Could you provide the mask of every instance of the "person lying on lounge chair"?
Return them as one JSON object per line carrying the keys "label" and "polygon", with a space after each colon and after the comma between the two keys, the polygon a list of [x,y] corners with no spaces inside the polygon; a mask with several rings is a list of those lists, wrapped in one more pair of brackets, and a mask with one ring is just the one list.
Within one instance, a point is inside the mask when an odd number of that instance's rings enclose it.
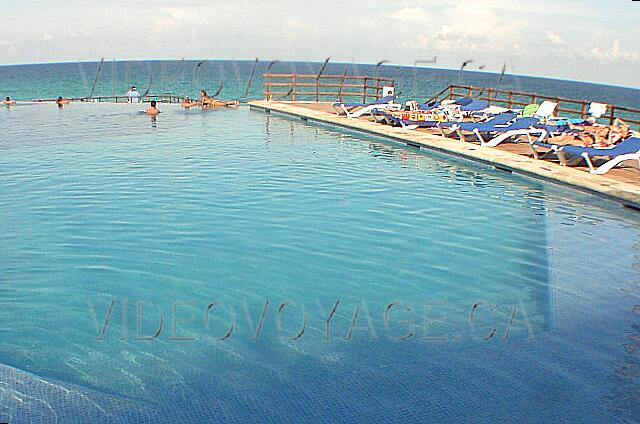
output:
{"label": "person lying on lounge chair", "polygon": [[585,147],[609,147],[615,145],[630,136],[630,130],[628,125],[622,121],[618,121],[619,125],[593,125],[574,127],[571,129],[579,131],[558,135],[549,139],[550,144],[565,145],[579,145]]}
{"label": "person lying on lounge chair", "polygon": [[619,125],[615,125],[602,126],[598,125],[584,126],[582,129],[582,133],[583,147],[608,147],[618,143],[629,136],[629,126],[623,122]]}

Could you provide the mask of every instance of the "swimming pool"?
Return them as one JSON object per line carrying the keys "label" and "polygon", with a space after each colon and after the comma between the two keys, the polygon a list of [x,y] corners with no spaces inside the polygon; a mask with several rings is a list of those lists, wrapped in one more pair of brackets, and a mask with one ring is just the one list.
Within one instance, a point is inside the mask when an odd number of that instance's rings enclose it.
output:
{"label": "swimming pool", "polygon": [[598,198],[450,158],[407,150],[379,140],[246,110],[185,111],[167,106],[156,122],[138,112],[136,105],[72,104],[60,110],[51,105],[29,105],[0,110],[0,296],[0,421],[19,422],[174,422],[178,421],[355,422],[614,422],[640,418],[638,368],[640,342],[638,214]]}

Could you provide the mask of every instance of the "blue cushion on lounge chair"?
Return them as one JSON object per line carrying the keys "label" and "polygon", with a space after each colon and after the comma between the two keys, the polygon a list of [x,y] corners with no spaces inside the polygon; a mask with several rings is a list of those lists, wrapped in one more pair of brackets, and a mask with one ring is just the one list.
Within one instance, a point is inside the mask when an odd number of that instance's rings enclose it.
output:
{"label": "blue cushion on lounge chair", "polygon": [[564,124],[551,125],[549,124],[538,123],[533,125],[534,128],[544,129],[545,130],[549,133],[560,133],[569,132],[573,131],[568,125]]}
{"label": "blue cushion on lounge chair", "polygon": [[432,102],[424,103],[417,103],[417,108],[420,110],[429,110],[434,109],[440,106],[440,102],[438,101],[430,101]]}
{"label": "blue cushion on lounge chair", "polygon": [[462,97],[453,102],[455,103],[454,104],[462,106],[465,106],[471,104],[474,100],[473,98],[469,97]]}
{"label": "blue cushion on lounge chair", "polygon": [[490,128],[497,125],[505,125],[516,118],[518,114],[511,112],[505,112],[495,116],[490,120],[482,123],[470,122],[445,122],[440,125],[445,127],[452,126],[458,126],[461,130],[472,131],[477,128]]}
{"label": "blue cushion on lounge chair", "polygon": [[631,137],[622,141],[613,147],[609,148],[599,148],[576,146],[564,146],[561,148],[563,152],[568,153],[572,155],[579,156],[586,152],[590,156],[606,156],[613,157],[628,154],[636,153],[640,151],[640,137]]}
{"label": "blue cushion on lounge chair", "polygon": [[485,109],[489,107],[489,102],[484,100],[475,100],[470,103],[466,105],[462,105],[460,108],[460,111],[477,111]]}
{"label": "blue cushion on lounge chair", "polygon": [[494,124],[490,121],[479,125],[474,129],[480,132],[507,132],[509,131],[527,129],[540,121],[536,118],[530,117],[525,117],[523,118],[518,118],[514,121],[508,125],[498,124],[499,125]]}

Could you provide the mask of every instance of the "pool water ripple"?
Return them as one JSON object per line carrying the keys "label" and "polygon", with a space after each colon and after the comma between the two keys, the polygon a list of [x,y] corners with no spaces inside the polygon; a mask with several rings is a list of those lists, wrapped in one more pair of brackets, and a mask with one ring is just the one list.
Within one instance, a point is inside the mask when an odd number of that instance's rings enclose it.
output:
{"label": "pool water ripple", "polygon": [[[0,111],[0,296],[0,420],[45,422],[140,421],[247,422],[258,416],[270,422],[398,422],[402,421],[459,422],[472,415],[475,422],[547,422],[556,421],[611,422],[639,419],[620,395],[639,388],[615,377],[634,359],[624,346],[638,318],[629,289],[638,278],[638,215],[587,195],[437,155],[426,155],[388,143],[247,110],[184,111],[168,105],[155,122],[139,114],[138,105],[74,104],[61,110],[46,104]],[[141,341],[158,330],[161,313],[164,326],[157,339]],[[183,318],[172,328],[175,311]]]}

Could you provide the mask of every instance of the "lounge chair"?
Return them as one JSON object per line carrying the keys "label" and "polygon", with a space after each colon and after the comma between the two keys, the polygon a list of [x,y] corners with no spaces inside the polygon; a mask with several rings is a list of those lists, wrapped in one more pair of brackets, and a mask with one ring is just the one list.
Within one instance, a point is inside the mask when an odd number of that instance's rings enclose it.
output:
{"label": "lounge chair", "polygon": [[[555,149],[555,152],[562,165],[574,165],[584,160],[589,168],[590,173],[601,175],[606,173],[614,167],[625,162],[628,162],[635,167],[640,169],[640,137],[631,137],[622,141],[618,144],[609,148],[599,148],[575,146],[563,146]],[[611,158],[599,167],[594,166],[593,158]]]}
{"label": "lounge chair", "polygon": [[[511,113],[505,113],[498,116],[492,120],[482,123],[469,123],[473,125],[465,125],[466,128],[454,128],[462,141],[468,141],[462,131],[465,130],[473,132],[482,146],[494,147],[508,139],[525,135],[531,140],[531,134],[539,134],[540,140],[546,136],[546,130],[534,127],[535,124],[539,123],[539,119],[532,117],[518,118],[514,120],[515,114]],[[505,122],[501,122],[511,116],[512,120]],[[495,119],[504,115],[504,117],[496,122]],[[486,139],[487,134],[492,135],[492,138]]]}
{"label": "lounge chair", "polygon": [[440,108],[442,110],[453,119],[462,119],[462,118],[484,110],[489,107],[489,102],[484,100],[475,100],[469,97],[463,97],[453,101],[442,101]]}
{"label": "lounge chair", "polygon": [[588,115],[593,118],[599,118],[603,116],[606,112],[607,110],[607,104],[600,103],[596,102],[591,102],[587,112]]}
{"label": "lounge chair", "polygon": [[592,125],[597,123],[597,119],[602,117],[606,113],[608,104],[606,104],[595,102],[591,102],[587,111],[587,117],[583,119],[582,118],[576,119],[569,119],[555,118],[554,123],[561,125]]}
{"label": "lounge chair", "polygon": [[440,126],[444,128],[449,127],[453,130],[469,131],[473,131],[478,128],[490,128],[494,126],[503,125],[507,125],[518,116],[514,113],[510,112],[506,112],[495,115],[488,120],[484,122],[443,122]]}
{"label": "lounge chair", "polygon": [[465,105],[460,106],[460,112],[477,112],[485,109],[489,107],[489,102],[485,100],[473,100],[472,102]]}
{"label": "lounge chair", "polygon": [[559,103],[548,101],[543,101],[537,109],[533,116],[547,121],[557,119],[554,115]]}
{"label": "lounge chair", "polygon": [[[411,130],[419,128],[435,128],[440,123],[447,119],[447,115],[443,112],[435,109],[430,110],[404,111],[400,113],[396,113],[400,111],[378,110],[374,110],[372,114],[377,122],[382,122],[392,126],[396,126]],[[403,118],[403,116],[415,116],[414,119]],[[432,120],[428,118],[436,118]]]}
{"label": "lounge chair", "polygon": [[402,110],[402,105],[398,103],[395,103],[396,96],[392,95],[383,97],[373,102],[367,103],[346,103],[334,102],[332,105],[337,115],[343,114],[350,118],[357,118],[370,113],[374,110],[386,109],[389,110]]}
{"label": "lounge chair", "polygon": [[439,107],[441,102],[437,101],[432,101],[423,103],[415,101],[409,101],[406,103],[409,108],[410,111],[427,111],[435,109]]}

